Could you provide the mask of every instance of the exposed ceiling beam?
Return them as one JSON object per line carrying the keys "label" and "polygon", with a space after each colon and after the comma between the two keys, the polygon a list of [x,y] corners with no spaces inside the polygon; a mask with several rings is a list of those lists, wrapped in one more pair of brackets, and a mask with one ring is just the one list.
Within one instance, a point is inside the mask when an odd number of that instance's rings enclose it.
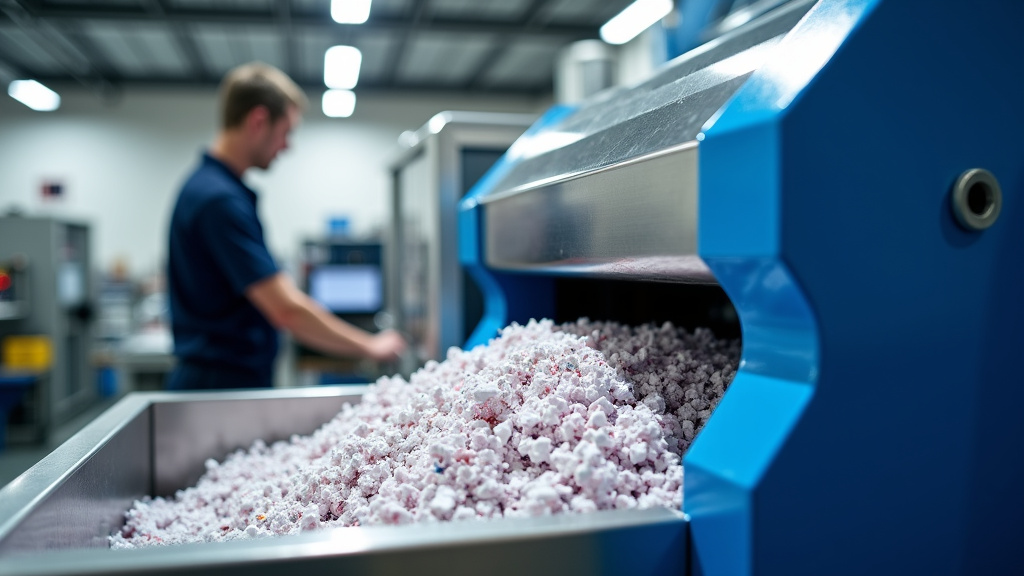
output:
{"label": "exposed ceiling beam", "polygon": [[275,5],[276,9],[276,17],[283,41],[284,45],[284,51],[285,73],[294,78],[298,72],[298,62],[296,42],[289,0],[277,0]]}
{"label": "exposed ceiling beam", "polygon": [[[167,7],[163,15],[154,14],[150,10],[130,5],[123,6],[76,4],[66,6],[47,4],[38,7],[36,17],[50,21],[70,20],[78,23],[92,21],[113,21],[127,23],[167,23],[214,24],[228,27],[241,26],[277,26],[280,22],[276,10],[263,10],[183,9]],[[431,18],[429,26],[431,31],[454,34],[505,34],[517,37],[554,37],[576,39],[597,37],[597,27],[578,25],[555,25],[523,29],[520,22],[509,22],[475,19]],[[366,23],[358,25],[339,24],[319,12],[291,11],[291,23],[297,33],[313,31],[337,32],[340,27],[352,28],[353,32],[362,33],[389,32],[403,34],[414,32],[423,25],[414,17],[425,12],[417,8],[404,15],[373,15]],[[414,2],[414,6],[421,6],[421,2]]]}
{"label": "exposed ceiling beam", "polygon": [[[72,26],[65,23],[52,25],[52,32],[57,34],[64,40],[87,61],[94,74],[105,80],[112,82],[116,81],[118,75],[115,68],[105,54],[83,30],[81,26]],[[15,0],[3,2],[8,5],[20,3],[31,20],[38,21],[36,14],[42,3],[38,0]]]}
{"label": "exposed ceiling beam", "polygon": [[14,77],[12,79],[25,78],[26,74],[22,67],[6,58],[2,52],[0,52],[0,69],[8,72]]}
{"label": "exposed ceiling beam", "polygon": [[547,22],[547,18],[542,10],[547,4],[547,0],[532,0],[530,4],[525,8],[520,19],[521,25],[530,28],[537,28],[546,26]]}
{"label": "exposed ceiling beam", "polygon": [[508,42],[506,38],[499,37],[495,41],[479,60],[475,68],[468,76],[463,88],[467,89],[471,89],[480,87],[487,72],[505,55],[508,46]]}
{"label": "exposed ceiling beam", "polygon": [[[25,0],[0,0],[0,13],[26,33],[39,36],[33,39],[37,46],[60,64],[65,70],[65,78],[73,79],[84,86],[98,90],[105,97],[117,92],[116,88],[102,73],[100,64],[90,56],[96,57],[98,53],[84,54],[80,48],[68,40],[57,26],[38,17],[39,4]],[[23,68],[21,72],[33,77],[37,77],[33,70]]]}
{"label": "exposed ceiling beam", "polygon": [[[415,92],[458,94],[478,94],[542,96],[550,92],[551,85],[523,87],[502,86],[498,88],[483,86],[477,88],[465,89],[454,85],[425,82],[400,82],[393,84],[386,84],[380,81],[360,81],[356,90],[361,94],[380,93],[392,93],[396,90]],[[176,76],[132,76],[130,83],[134,86],[181,88],[208,88],[216,85],[216,80],[199,82],[194,79]],[[307,92],[319,93],[325,90],[322,81],[303,81],[295,79],[296,83]],[[62,75],[44,75],[32,76],[41,82],[59,83],[69,81],[69,77]]]}
{"label": "exposed ceiling beam", "polygon": [[[464,84],[464,89],[471,89],[479,87],[485,75],[504,55],[510,42],[510,38],[506,35],[500,35],[480,59]],[[524,29],[537,29],[543,26],[538,19],[545,4],[545,0],[532,0],[524,10],[516,25]]]}
{"label": "exposed ceiling beam", "polygon": [[413,0],[408,10],[408,19],[411,24],[412,29],[400,35],[392,48],[391,52],[388,57],[388,61],[385,67],[386,73],[385,84],[394,84],[398,76],[400,67],[405,57],[410,39],[416,30],[420,28],[426,18],[429,0]]}
{"label": "exposed ceiling beam", "polygon": [[[209,71],[197,46],[192,35],[188,32],[184,21],[171,21],[170,26],[173,39],[188,63],[192,74],[204,80],[210,78]],[[144,0],[144,10],[147,15],[147,19],[153,22],[167,22],[167,16],[170,9],[164,0]]]}
{"label": "exposed ceiling beam", "polygon": [[[613,10],[630,0],[595,2],[591,15],[574,24],[553,19],[552,2],[544,0],[527,0],[518,16],[510,20],[488,19],[468,7],[462,14],[436,15],[431,0],[408,0],[401,11],[375,11],[364,25],[335,24],[322,5],[311,8],[286,0],[256,3],[186,3],[173,0],[138,0],[122,3],[75,2],[48,0],[0,0],[0,25],[12,23],[31,32],[30,36],[47,55],[61,63],[63,70],[48,72],[50,82],[76,80],[86,85],[101,80],[122,85],[215,86],[220,80],[212,71],[211,55],[205,53],[195,33],[202,27],[219,30],[231,38],[244,37],[256,28],[282,38],[280,62],[287,73],[308,90],[323,90],[320,77],[303,73],[303,40],[306,36],[329,37],[333,43],[357,44],[367,35],[393,37],[384,56],[384,71],[372,85],[365,78],[360,82],[359,91],[412,90],[492,94],[503,93],[540,95],[550,90],[550,85],[522,87],[489,84],[490,73],[514,46],[535,41],[554,46],[597,36],[597,12]],[[102,23],[107,28],[130,29],[135,25],[166,30],[188,66],[180,78],[170,73],[144,73],[143,78],[123,71],[90,33],[90,23]],[[401,66],[415,46],[416,37],[427,33],[447,36],[457,43],[461,35],[489,36],[496,40],[479,54],[472,69],[459,83],[432,81],[409,83],[402,81]],[[28,74],[42,72],[27,62],[11,61],[9,67]],[[30,29],[21,14],[30,14]]]}
{"label": "exposed ceiling beam", "polygon": [[114,83],[118,75],[114,67],[104,53],[80,27],[74,27],[64,24],[54,26],[70,44],[90,62],[90,66],[98,76],[108,79]]}

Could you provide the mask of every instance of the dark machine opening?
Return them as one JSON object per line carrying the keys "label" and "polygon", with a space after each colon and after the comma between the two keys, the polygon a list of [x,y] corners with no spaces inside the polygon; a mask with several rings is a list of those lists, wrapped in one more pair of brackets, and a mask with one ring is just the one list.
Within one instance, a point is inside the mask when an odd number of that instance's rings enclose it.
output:
{"label": "dark machine opening", "polygon": [[684,284],[602,279],[560,278],[555,281],[556,314],[554,320],[559,323],[571,322],[585,316],[592,320],[611,321],[636,326],[649,323],[661,324],[667,322],[690,331],[699,327],[708,328],[719,338],[741,338],[741,330],[738,316],[734,307],[723,289],[716,285]]}

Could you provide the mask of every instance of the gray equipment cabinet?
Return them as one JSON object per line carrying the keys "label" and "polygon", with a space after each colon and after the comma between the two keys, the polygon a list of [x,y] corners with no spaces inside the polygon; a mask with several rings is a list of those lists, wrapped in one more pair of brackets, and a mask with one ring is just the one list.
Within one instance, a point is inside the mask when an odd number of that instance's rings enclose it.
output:
{"label": "gray equipment cabinet", "polygon": [[400,140],[401,151],[390,167],[393,180],[392,213],[388,251],[388,310],[393,315],[395,325],[409,340],[412,354],[401,368],[402,372],[409,373],[427,360],[442,360],[449,346],[462,346],[482,314],[482,295],[458,262],[457,214],[459,201],[536,119],[535,115],[523,114],[448,111],[439,113],[414,133],[406,133]]}
{"label": "gray equipment cabinet", "polygon": [[22,335],[41,335],[50,338],[53,354],[49,371],[24,398],[21,417],[10,425],[8,441],[12,443],[45,441],[53,427],[76,415],[95,401],[97,390],[89,368],[89,347],[92,341],[90,330],[93,297],[90,279],[90,231],[88,225],[43,217],[12,217],[0,217],[0,262],[18,258],[26,262],[27,284],[31,290],[18,313],[0,320],[0,341],[9,336]]}

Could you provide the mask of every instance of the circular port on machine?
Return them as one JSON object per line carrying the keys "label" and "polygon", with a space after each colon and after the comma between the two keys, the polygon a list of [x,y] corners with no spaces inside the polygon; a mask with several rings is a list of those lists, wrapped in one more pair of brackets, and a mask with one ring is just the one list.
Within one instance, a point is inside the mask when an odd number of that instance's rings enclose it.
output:
{"label": "circular port on machine", "polygon": [[965,172],[959,177],[954,185],[952,193],[952,208],[957,221],[968,230],[977,231],[986,229],[992,225],[998,217],[1001,209],[1002,200],[1001,189],[998,182],[992,173],[986,170],[975,168]]}

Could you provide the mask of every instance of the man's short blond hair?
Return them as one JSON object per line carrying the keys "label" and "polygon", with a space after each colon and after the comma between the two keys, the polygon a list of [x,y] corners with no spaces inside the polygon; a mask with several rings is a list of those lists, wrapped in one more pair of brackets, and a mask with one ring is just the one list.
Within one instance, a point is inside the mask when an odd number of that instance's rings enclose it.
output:
{"label": "man's short blond hair", "polygon": [[272,121],[276,121],[285,115],[289,105],[296,106],[300,112],[307,106],[307,98],[301,89],[281,70],[261,62],[253,62],[236,67],[227,73],[220,86],[220,110],[221,128],[226,129],[239,127],[250,111],[261,105],[268,109]]}

